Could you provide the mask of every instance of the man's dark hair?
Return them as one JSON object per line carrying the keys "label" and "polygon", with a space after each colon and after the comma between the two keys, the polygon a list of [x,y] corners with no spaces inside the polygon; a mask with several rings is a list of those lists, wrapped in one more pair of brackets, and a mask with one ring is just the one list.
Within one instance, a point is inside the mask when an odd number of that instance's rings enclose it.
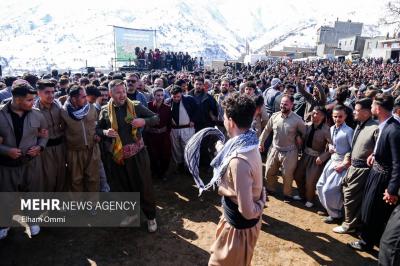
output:
{"label": "man's dark hair", "polygon": [[171,90],[171,92],[170,90],[171,95],[175,95],[179,93],[182,93],[182,88],[180,86],[174,85]]}
{"label": "man's dark hair", "polygon": [[13,84],[11,92],[13,97],[25,97],[29,94],[36,94],[36,92],[34,88],[28,83],[24,82],[25,83],[21,83]]}
{"label": "man's dark hair", "polygon": [[86,89],[86,92],[88,96],[95,96],[96,98],[101,96],[100,90],[97,87],[97,86],[90,84],[91,85],[87,85],[85,89]]}
{"label": "man's dark hair", "polygon": [[4,79],[5,84],[7,87],[11,87],[14,81],[17,80],[17,77],[13,76],[6,76]]}
{"label": "man's dark hair", "polygon": [[233,95],[225,99],[222,104],[225,112],[226,116],[234,121],[238,127],[244,129],[250,128],[253,120],[255,111],[256,109],[256,105],[253,99],[246,95],[234,94]]}
{"label": "man's dark hair", "polygon": [[374,89],[371,87],[367,89],[364,95],[366,95],[364,96],[371,99],[375,98],[375,97],[379,92],[378,90]]}
{"label": "man's dark hair", "polygon": [[58,70],[54,69],[51,71],[52,78],[53,77],[58,77]]}
{"label": "man's dark hair", "polygon": [[316,105],[318,106],[314,106],[313,111],[315,111],[320,112],[324,114],[325,118],[323,121],[324,124],[326,119],[326,118],[328,115],[328,113],[325,107],[324,106],[320,106]]}
{"label": "man's dark hair", "polygon": [[107,86],[101,85],[97,87],[99,90],[100,91],[108,91],[108,83]]}
{"label": "man's dark hair", "polygon": [[245,83],[245,88],[248,87],[253,88],[256,92],[257,88],[256,83],[252,82],[253,81],[249,81]]}
{"label": "man's dark hair", "polygon": [[84,77],[79,80],[79,84],[82,86],[86,86],[86,85],[90,84],[90,80],[86,77]]}
{"label": "man's dark hair", "polygon": [[36,82],[38,81],[38,77],[36,75],[28,73],[25,73],[22,78],[23,79],[27,81],[33,88],[36,88]]}
{"label": "man's dark hair", "polygon": [[72,97],[77,97],[79,95],[81,90],[85,90],[84,89],[82,86],[76,85],[74,85],[70,87],[68,93],[69,96]]}
{"label": "man's dark hair", "polygon": [[337,105],[333,108],[333,111],[342,111],[346,113],[346,109],[344,105],[339,104]]}
{"label": "man's dark hair", "polygon": [[54,88],[56,84],[53,84],[55,83],[49,80],[43,79],[45,80],[39,80],[37,83],[37,89],[39,90],[43,90],[48,87],[50,87]]}
{"label": "man's dark hair", "polygon": [[261,95],[256,96],[254,97],[254,101],[256,105],[257,109],[259,107],[262,107],[264,104],[264,97]]}
{"label": "man's dark hair", "polygon": [[200,77],[196,77],[195,79],[195,83],[197,81],[203,83],[204,85],[204,78]]}
{"label": "man's dark hair", "polygon": [[296,86],[292,85],[294,84],[288,83],[286,84],[285,85],[285,89],[292,89],[295,93],[296,91]]}
{"label": "man's dark hair", "polygon": [[336,100],[340,103],[344,103],[349,95],[349,91],[347,87],[347,86],[344,85],[337,88],[336,93]]}
{"label": "man's dark hair", "polygon": [[372,101],[370,98],[364,98],[357,100],[355,103],[355,105],[360,105],[362,109],[366,109],[370,110],[371,109]]}
{"label": "man's dark hair", "polygon": [[68,77],[62,76],[59,81],[60,86],[67,85],[69,83],[69,79],[67,78]]}
{"label": "man's dark hair", "polygon": [[376,95],[375,100],[374,100],[376,104],[388,111],[392,111],[394,104],[394,100],[392,96],[388,94],[382,93],[380,93]]}
{"label": "man's dark hair", "polygon": [[179,79],[175,81],[175,85],[176,85],[181,87],[182,85],[186,83],[187,82],[183,79]]}
{"label": "man's dark hair", "polygon": [[283,99],[285,97],[289,99],[293,104],[294,102],[294,96],[288,94],[284,94],[282,98]]}

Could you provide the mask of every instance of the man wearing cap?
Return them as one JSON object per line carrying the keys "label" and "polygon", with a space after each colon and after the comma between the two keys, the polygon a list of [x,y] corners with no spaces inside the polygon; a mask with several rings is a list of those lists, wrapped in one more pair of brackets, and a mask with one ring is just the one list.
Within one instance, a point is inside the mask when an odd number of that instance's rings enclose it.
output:
{"label": "man wearing cap", "polygon": [[345,159],[350,167],[342,182],[342,188],[344,199],[344,220],[342,225],[334,228],[332,232],[339,233],[349,233],[353,232],[361,226],[360,211],[364,187],[370,170],[370,168],[367,163],[367,159],[372,153],[375,146],[376,140],[378,133],[378,123],[374,120],[372,118],[371,108],[372,100],[367,98],[356,101],[354,112],[354,117],[358,124],[355,130],[352,141],[352,149],[350,154],[346,154]]}
{"label": "man wearing cap", "polygon": [[41,155],[43,164],[44,190],[46,192],[61,192],[66,190],[66,163],[65,158],[66,154],[64,140],[64,123],[61,117],[62,106],[55,99],[55,84],[47,80],[39,80],[37,84],[38,86],[38,94],[39,98],[34,102],[34,107],[39,109],[44,116],[48,125],[48,135],[49,139],[46,148]]}
{"label": "man wearing cap", "polygon": [[64,104],[61,116],[65,124],[65,136],[67,148],[67,173],[70,179],[70,188],[72,192],[99,192],[99,176],[100,153],[98,145],[96,141],[97,138],[95,129],[98,115],[95,107],[87,102],[86,93],[85,88],[75,85],[70,88],[68,98]]}
{"label": "man wearing cap", "polygon": [[147,107],[147,101],[145,96],[140,92],[136,89],[137,83],[138,79],[139,81],[139,77],[138,75],[134,73],[129,73],[131,74],[128,74],[125,80],[126,85],[127,89],[127,96],[130,100],[139,101],[143,106]]}
{"label": "man wearing cap", "polygon": [[[43,187],[41,157],[40,155],[46,146],[47,140],[46,134],[40,134],[47,129],[47,123],[42,113],[37,109],[33,107],[36,92],[25,80],[17,80],[13,82],[12,91],[12,99],[7,103],[0,106],[0,136],[4,139],[0,146],[0,192],[35,192],[42,191]],[[35,224],[30,226],[31,235],[37,235],[41,228]],[[2,228],[0,231],[0,239],[5,238],[9,228]]]}
{"label": "man wearing cap", "polygon": [[[148,220],[148,231],[153,232],[157,231],[156,214],[156,209],[150,167],[150,162],[147,150],[144,144],[140,129],[146,125],[150,127],[156,125],[159,121],[159,117],[137,101],[132,101],[127,98],[125,85],[123,81],[118,79],[110,82],[109,87],[111,99],[107,105],[102,108],[96,130],[98,135],[104,138],[107,142],[109,148],[107,154],[110,161],[111,173],[109,180],[111,191],[116,192],[140,192],[140,205]],[[121,223],[124,225],[128,224],[135,216],[129,216]]]}
{"label": "man wearing cap", "polygon": [[296,140],[297,137],[304,138],[306,130],[306,127],[301,117],[296,114],[292,111],[294,101],[293,96],[286,95],[282,98],[281,105],[281,111],[273,114],[269,120],[260,137],[260,142],[259,146],[260,152],[264,152],[264,143],[268,136],[273,132],[272,146],[268,153],[266,165],[266,170],[267,188],[270,192],[274,192],[277,181],[277,177],[280,166],[282,167],[283,187],[283,192],[285,197],[285,201],[290,201],[292,198],[292,184],[297,163],[298,155],[298,150]]}
{"label": "man wearing cap", "polygon": [[275,98],[281,93],[280,89],[281,85],[281,80],[278,78],[273,78],[271,82],[271,87],[270,87],[263,92],[264,102],[265,105],[267,109],[268,114],[271,115],[274,111],[274,106]]}
{"label": "man wearing cap", "polygon": [[170,106],[164,104],[164,90],[161,88],[154,88],[153,93],[154,100],[148,103],[148,108],[153,112],[159,116],[160,121],[157,125],[150,127],[146,128],[146,140],[147,140],[152,169],[152,173],[156,175],[159,178],[166,179],[165,174],[168,168],[170,162],[171,152],[171,143],[170,136],[172,115]]}

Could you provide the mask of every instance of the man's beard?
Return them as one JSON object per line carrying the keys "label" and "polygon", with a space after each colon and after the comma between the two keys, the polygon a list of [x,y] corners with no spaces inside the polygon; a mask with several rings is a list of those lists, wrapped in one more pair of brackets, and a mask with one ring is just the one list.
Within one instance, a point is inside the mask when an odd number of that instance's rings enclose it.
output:
{"label": "man's beard", "polygon": [[284,114],[287,114],[291,111],[290,110],[285,108],[281,108],[281,112]]}

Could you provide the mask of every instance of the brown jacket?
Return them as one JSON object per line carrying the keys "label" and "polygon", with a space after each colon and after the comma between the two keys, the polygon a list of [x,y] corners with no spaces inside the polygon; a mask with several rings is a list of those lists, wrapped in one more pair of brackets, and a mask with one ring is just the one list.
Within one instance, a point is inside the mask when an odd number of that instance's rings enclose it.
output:
{"label": "brown jacket", "polygon": [[[48,125],[42,113],[38,109],[34,108],[26,115],[24,122],[23,133],[21,141],[18,147],[22,152],[23,156],[32,146],[38,145],[45,149],[48,139],[44,138],[38,136],[40,129],[47,129]],[[12,148],[17,148],[16,140],[11,116],[9,111],[10,102],[0,106],[0,135],[3,139],[3,143],[0,146],[0,155],[7,155],[8,151]]]}
{"label": "brown jacket", "polygon": [[96,124],[98,115],[96,109],[94,105],[90,105],[89,111],[85,118],[79,121],[72,119],[65,108],[62,109],[61,116],[65,124],[65,136],[67,148],[69,150],[82,150],[87,148],[87,147],[91,148],[95,143]]}
{"label": "brown jacket", "polygon": [[39,100],[38,107],[39,109],[44,116],[48,124],[48,133],[49,139],[54,139],[59,138],[64,136],[64,122],[61,117],[62,107],[54,103],[51,105],[50,109],[48,109],[42,105]]}
{"label": "brown jacket", "polygon": [[[331,144],[332,142],[330,132],[330,128],[325,124],[321,125],[323,126],[317,128],[314,133],[314,136],[312,142],[312,150],[313,150],[319,153],[319,156],[322,161],[325,162],[330,158],[330,154],[327,148],[327,144]],[[308,138],[312,128],[312,122],[308,122],[307,124],[306,122],[306,132],[304,144],[304,147],[306,147]]]}

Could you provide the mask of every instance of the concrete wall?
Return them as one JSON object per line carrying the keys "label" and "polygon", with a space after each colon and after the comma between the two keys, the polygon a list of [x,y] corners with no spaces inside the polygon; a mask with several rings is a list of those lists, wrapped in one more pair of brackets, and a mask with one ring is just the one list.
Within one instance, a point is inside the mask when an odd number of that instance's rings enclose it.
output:
{"label": "concrete wall", "polygon": [[336,46],[332,46],[325,44],[321,44],[317,45],[317,56],[322,57],[327,54],[334,54],[335,49],[337,49],[337,47]]}
{"label": "concrete wall", "polygon": [[346,22],[336,21],[334,27],[329,27],[323,26],[318,30],[317,43],[319,44],[324,43],[332,46],[337,45],[339,39],[354,36],[360,36],[362,32],[363,23]]}

